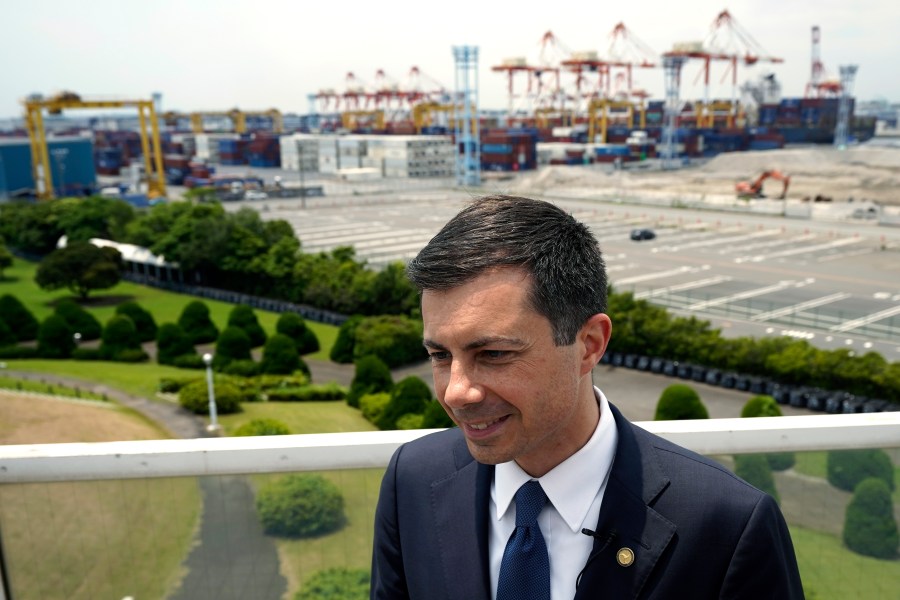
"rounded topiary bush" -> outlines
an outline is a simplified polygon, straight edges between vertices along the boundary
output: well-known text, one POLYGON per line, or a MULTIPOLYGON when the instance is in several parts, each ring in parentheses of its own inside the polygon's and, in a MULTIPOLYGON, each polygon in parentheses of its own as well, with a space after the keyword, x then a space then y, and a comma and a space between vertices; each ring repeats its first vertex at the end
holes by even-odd
POLYGON ((68 324, 73 333, 79 333, 82 340, 94 340, 100 338, 102 333, 102 327, 99 321, 90 313, 73 300, 66 298, 58 302, 55 308, 54 313, 63 318, 68 324))
POLYGON ((220 371, 225 374, 239 376, 245 378, 249 378, 257 376, 260 372, 260 364, 251 359, 242 359, 228 362, 220 371))
POLYGON ((693 388, 685 384, 673 384, 664 389, 658 402, 654 419, 658 421, 665 420, 709 419, 708 411, 702 403, 698 394, 693 388))
POLYGON ((228 326, 222 331, 217 340, 213 360, 213 366, 217 369, 223 369, 230 363, 237 360, 252 360, 251 351, 251 343, 249 337, 243 329, 235 326, 228 326))
POLYGON ((422 424, 422 428, 430 429, 435 428, 446 428, 455 426, 455 424, 441 404, 436 399, 427 404, 424 413, 422 424))
POLYGON ((100 356, 107 360, 122 360, 128 362, 134 362, 144 359, 146 355, 141 348, 136 328, 132 320, 126 315, 117 314, 112 317, 104 328, 100 348, 100 356))
MULTIPOLYGON (((209 400, 207 382, 203 380, 199 380, 182 387, 179 391, 179 402, 182 407, 196 414, 209 414, 209 400)), ((241 407, 240 403, 243 397, 242 391, 237 387, 229 383, 214 382, 214 391, 217 413, 222 414, 241 412, 241 407)))
POLYGON ((295 600, 368 600, 370 588, 370 572, 362 569, 351 569, 339 567, 322 570, 312 574, 295 597, 295 600))
POLYGON ((320 346, 319 341, 314 332, 307 326, 305 321, 298 313, 286 312, 281 314, 276 324, 276 332, 287 336, 292 339, 300 355, 310 354, 320 350, 320 346))
MULTIPOLYGON (((776 400, 772 396, 766 395, 758 395, 751 398, 744 406, 741 413, 741 417, 747 418, 762 417, 778 417, 782 416, 782 411, 776 400)), ((765 455, 771 469, 777 471, 784 471, 794 466, 796 460, 793 452, 782 452, 780 453, 769 453, 765 455)))
POLYGON ((354 359, 354 350, 356 334, 356 329, 364 317, 358 315, 354 315, 341 324, 335 341, 330 351, 330 359, 335 362, 342 363, 352 363, 354 359))
POLYGON ((289 375, 300 368, 300 358, 295 344, 289 336, 282 334, 276 334, 267 340, 264 347, 261 365, 261 372, 267 374, 278 374, 289 375))
POLYGON ((408 376, 396 384, 391 392, 391 399, 378 419, 375 424, 382 430, 397 429, 397 420, 401 417, 408 414, 422 414, 432 398, 431 390, 423 380, 416 376, 408 376))
POLYGON ((843 538, 844 542, 849 549, 856 553, 882 559, 892 559, 897 556, 898 546, 898 527, 894 515, 891 491, 883 480, 876 478, 867 478, 860 482, 846 511, 843 538))
POLYGON ((889 456, 881 449, 860 449, 858 450, 837 450, 828 452, 826 461, 828 482, 836 488, 847 491, 853 491, 859 483, 865 479, 872 477, 882 479, 892 492, 895 487, 893 467, 889 456))
POLYGON ((779 497, 776 489, 774 480, 770 466, 766 456, 761 454, 750 454, 746 455, 737 455, 734 457, 735 463, 735 474, 762 491, 767 493, 780 502, 779 497))
POLYGON ((287 425, 280 421, 273 419, 264 418, 262 419, 254 419, 242 425, 235 430, 233 436, 258 436, 281 435, 286 435, 291 433, 287 425))
POLYGON ((2 313, 0 313, 0 347, 3 347, 15 345, 18 341, 17 337, 6 323, 3 317, 2 313))
POLYGON ((183 356, 191 355, 199 357, 196 353, 194 346, 186 333, 180 326, 175 323, 166 323, 158 328, 156 337, 157 347, 157 362, 160 364, 174 365, 177 358, 183 356))
POLYGON ((196 300, 187 304, 183 310, 178 320, 178 323, 186 333, 193 344, 209 343, 215 341, 219 334, 219 330, 210 318, 209 309, 202 301, 196 300))
POLYGON ((39 355, 45 358, 68 358, 75 346, 72 329, 66 320, 55 313, 47 317, 41 324, 38 331, 38 343, 37 350, 39 355))
POLYGON ((348 405, 359 408, 359 400, 362 395, 380 392, 390 392, 394 385, 390 369, 379 357, 372 355, 367 355, 356 360, 354 377, 351 383, 347 398, 348 405))
POLYGON ((375 424, 381 416, 391 399, 390 394, 386 392, 367 394, 360 397, 359 402, 359 407, 362 414, 369 422, 375 424))
POLYGON ((353 349, 354 358, 370 355, 378 356, 392 369, 403 365, 422 360, 427 356, 422 344, 422 322, 399 315, 381 315, 364 318, 355 329, 355 339, 353 349))
POLYGON ((260 325, 257 317, 253 309, 247 305, 239 304, 232 309, 229 315, 227 325, 239 327, 245 331, 250 339, 252 347, 257 347, 263 344, 267 340, 267 335, 260 325))
POLYGON ((39 326, 39 322, 18 298, 9 294, 5 294, 0 297, 0 315, 6 324, 18 341, 22 341, 33 340, 37 338, 39 326))
POLYGON ((157 325, 152 314, 133 301, 129 301, 121 304, 116 307, 116 314, 128 316, 134 324, 140 342, 148 342, 156 339, 157 331, 157 325))
POLYGON ((336 531, 345 524, 344 501, 338 488, 322 476, 309 474, 287 476, 261 487, 257 495, 256 504, 258 514, 266 532, 274 535, 299 538, 315 537, 336 531))

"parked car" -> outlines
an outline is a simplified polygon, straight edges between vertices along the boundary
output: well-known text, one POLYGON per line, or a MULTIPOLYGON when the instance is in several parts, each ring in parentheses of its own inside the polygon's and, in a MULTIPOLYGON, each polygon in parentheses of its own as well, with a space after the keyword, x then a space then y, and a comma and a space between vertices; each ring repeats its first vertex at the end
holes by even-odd
POLYGON ((843 391, 832 392, 825 400, 824 410, 831 414, 837 414, 842 412, 844 401, 854 398, 854 395, 843 391))
POLYGON ((667 376, 672 377, 676 376, 679 365, 678 361, 667 360, 663 363, 662 374, 667 376))
POLYGON ((637 229, 633 229, 630 234, 631 240, 636 241, 653 240, 656 236, 655 232, 651 229, 645 228, 641 228, 637 229))
POLYGON ((778 404, 789 404, 790 394, 793 388, 791 386, 779 384, 774 384, 770 395, 775 399, 778 404))
POLYGON ((641 356, 637 358, 636 368, 641 371, 648 371, 650 368, 651 359, 646 356, 641 356))
POLYGON ((704 380, 706 384, 713 385, 719 385, 721 381, 722 377, 722 372, 717 369, 712 368, 708 370, 707 369, 704 380))
POLYGON ((807 408, 811 410, 820 411, 825 411, 827 399, 829 397, 829 393, 824 390, 818 389, 812 389, 808 391, 807 400, 807 408))
POLYGON ((623 366, 626 368, 635 369, 637 364, 638 357, 633 354, 628 354, 624 356, 623 366))
POLYGON ((650 371, 653 373, 658 374, 662 373, 665 362, 665 360, 658 357, 653 357, 650 362, 650 371))
POLYGON ((692 376, 693 366, 689 364, 680 364, 677 368, 676 373, 678 378, 685 379, 691 379, 692 376))

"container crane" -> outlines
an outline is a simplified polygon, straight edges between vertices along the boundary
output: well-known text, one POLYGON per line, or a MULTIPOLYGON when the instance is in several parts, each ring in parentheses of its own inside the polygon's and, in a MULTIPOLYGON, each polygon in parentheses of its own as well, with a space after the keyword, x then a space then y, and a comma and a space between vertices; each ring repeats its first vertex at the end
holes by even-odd
POLYGON ((619 76, 624 75, 624 94, 629 97, 637 97, 642 101, 650 95, 643 90, 636 90, 633 86, 633 68, 654 68, 659 66, 659 58, 656 52, 631 32, 627 28, 623 22, 618 22, 609 35, 610 42, 606 55, 610 65, 624 68, 624 74, 620 72, 619 76))
POLYGON ((839 97, 842 91, 842 85, 840 81, 828 76, 827 72, 821 59, 820 47, 821 35, 820 29, 817 25, 812 27, 811 66, 811 74, 810 81, 806 84, 805 97, 839 97))
POLYGON ((159 133, 159 125, 153 100, 84 100, 78 95, 72 92, 62 92, 49 98, 30 97, 23 101, 26 113, 25 120, 31 146, 32 172, 37 190, 37 194, 40 199, 53 199, 55 195, 50 166, 43 112, 54 115, 59 114, 68 109, 137 108, 140 126, 139 130, 149 198, 165 197, 166 193, 165 180, 159 133), (149 125, 150 131, 149 138, 147 130, 149 125))

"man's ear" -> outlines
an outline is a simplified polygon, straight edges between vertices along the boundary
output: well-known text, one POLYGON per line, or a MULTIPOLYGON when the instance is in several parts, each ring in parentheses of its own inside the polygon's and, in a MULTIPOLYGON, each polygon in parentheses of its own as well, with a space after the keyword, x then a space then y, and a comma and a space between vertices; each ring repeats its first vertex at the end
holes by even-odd
POLYGON ((579 331, 577 339, 580 343, 581 355, 581 375, 589 374, 599 362, 605 351, 611 336, 612 326, 610 318, 605 313, 598 313, 588 319, 579 331))

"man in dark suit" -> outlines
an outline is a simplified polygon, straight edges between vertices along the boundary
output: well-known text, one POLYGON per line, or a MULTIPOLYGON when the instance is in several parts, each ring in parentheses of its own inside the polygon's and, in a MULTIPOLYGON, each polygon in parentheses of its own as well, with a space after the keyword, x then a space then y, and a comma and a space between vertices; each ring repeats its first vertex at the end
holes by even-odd
POLYGON ((791 599, 804 597, 787 526, 774 500, 708 459, 666 441, 629 423, 592 383, 592 371, 604 353, 613 328, 606 311, 607 280, 599 246, 585 226, 551 204, 524 198, 496 196, 478 199, 452 219, 407 267, 410 278, 421 291, 424 343, 431 357, 436 396, 458 427, 403 445, 393 456, 383 480, 376 514, 371 596, 378 599, 545 600, 601 598, 705 598, 791 599))

